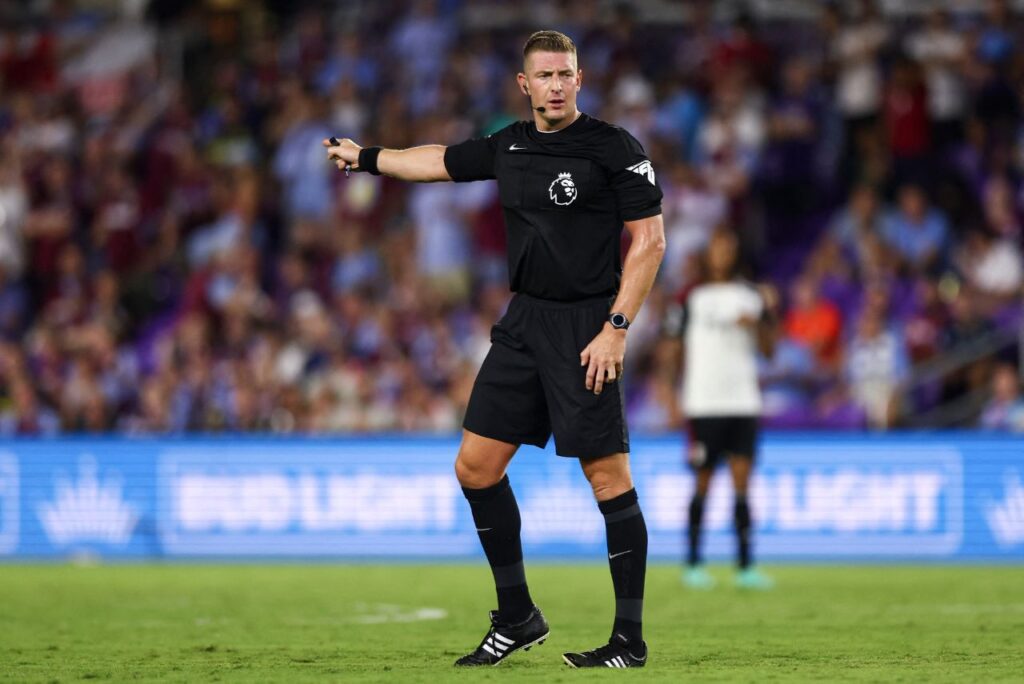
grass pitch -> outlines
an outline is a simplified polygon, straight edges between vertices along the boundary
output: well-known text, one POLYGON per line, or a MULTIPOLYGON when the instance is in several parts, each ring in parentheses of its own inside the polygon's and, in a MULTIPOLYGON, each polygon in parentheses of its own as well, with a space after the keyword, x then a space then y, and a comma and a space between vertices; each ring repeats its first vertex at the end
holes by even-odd
POLYGON ((627 678, 655 682, 895 681, 962 682, 1024 681, 1024 569, 1017 567, 766 567, 780 585, 769 593, 740 593, 731 587, 728 568, 712 568, 722 584, 710 593, 683 590, 675 567, 660 564, 649 569, 646 630, 651 655, 648 667, 638 672, 570 670, 560 662, 562 651, 592 648, 607 639, 611 620, 611 587, 606 567, 597 565, 531 565, 527 570, 535 598, 553 627, 547 643, 490 669, 454 670, 452 660, 476 646, 485 631, 493 596, 488 569, 481 565, 294 565, 254 566, 246 565, 0 566, 0 680, 23 682, 79 681, 84 679, 185 681, 576 682, 627 678))

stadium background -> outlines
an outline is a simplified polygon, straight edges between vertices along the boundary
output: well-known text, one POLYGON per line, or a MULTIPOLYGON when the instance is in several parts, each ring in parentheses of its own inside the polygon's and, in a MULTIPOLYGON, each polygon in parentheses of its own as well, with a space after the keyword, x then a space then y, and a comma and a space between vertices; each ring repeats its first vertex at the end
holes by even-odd
MULTIPOLYGON (((529 113, 512 77, 524 34, 537 25, 560 27, 578 39, 585 76, 581 109, 630 129, 647 147, 662 185, 669 252, 643 314, 631 331, 626 383, 630 423, 640 433, 678 428, 674 386, 678 363, 660 332, 665 311, 694 274, 694 260, 712 229, 726 224, 741 234, 751 277, 775 284, 783 294, 785 335, 778 356, 764 368, 769 426, 784 428, 976 427, 1024 430, 1020 388, 1022 162, 1020 25, 1005 2, 965 3, 951 16, 901 12, 858 20, 818 3, 542 3, 450 2, 239 3, 235 2, 7 3, 0 102, 0 365, 2 434, 245 432, 451 432, 456 430, 491 327, 507 301, 503 229, 494 185, 408 184, 362 174, 347 180, 325 161, 318 142, 334 133, 395 147, 431 141, 452 142, 494 130, 529 113)), ((923 9, 929 4, 904 2, 890 7, 923 9)))
MULTIPOLYGON (((508 301, 500 207, 491 183, 411 185, 359 173, 347 179, 326 162, 319 141, 334 134, 395 148, 485 134, 530 114, 512 79, 526 34, 543 26, 565 31, 577 41, 585 77, 580 109, 631 130, 647 148, 663 188, 668 251, 654 290, 631 331, 625 380, 638 486, 647 502, 655 559, 678 559, 690 480, 683 468, 678 359, 660 330, 711 232, 725 225, 739 233, 749 277, 775 285, 783 295, 783 336, 776 359, 762 363, 768 428, 755 494, 759 549, 782 581, 777 594, 752 608, 730 593, 709 598, 683 595, 670 564, 653 565, 651 619, 661 632, 713 652, 689 626, 696 610, 720 646, 751 651, 723 677, 750 680, 765 672, 836 679, 866 653, 843 648, 877 629, 877 645, 908 638, 904 627, 923 624, 912 651, 882 655, 865 680, 945 664, 949 646, 992 679, 1010 678, 1024 592, 1014 573, 1024 551, 1024 401, 1021 391, 1024 182, 1024 19, 1013 2, 636 1, 630 2, 464 0, 307 2, 38 0, 0 3, 0 543, 5 648, 0 671, 18 680, 66 675, 128 678, 138 671, 83 656, 95 630, 142 650, 153 622, 182 619, 182 662, 162 662, 149 676, 209 678, 246 665, 204 641, 211 620, 182 608, 191 600, 223 615, 215 638, 242 651, 266 677, 352 672, 347 654, 269 661, 261 642, 289 643, 259 607, 302 614, 295 623, 371 649, 373 663, 413 632, 432 653, 439 642, 414 628, 417 606, 446 605, 447 625, 472 642, 489 594, 485 567, 440 564, 480 557, 451 469, 458 426, 490 329, 508 301), (790 670, 761 656, 762 633, 735 632, 735 620, 755 620, 814 640, 819 602, 835 605, 834 642, 799 656, 823 669, 790 670), (183 565, 100 568, 92 579, 31 560, 269 559, 389 560, 387 566, 209 568, 183 565), (972 563, 961 570, 871 569, 870 561, 972 563), (477 588, 465 600, 420 588, 421 580, 477 588), (881 612, 867 624, 861 607, 911 601, 917 613, 881 612), (936 636, 967 623, 990 635, 980 642, 936 636), (228 623, 252 609, 251 651, 228 623), (364 643, 345 640, 351 624, 382 624, 364 643), (134 596, 146 616, 118 614, 118 592, 134 596), (777 564, 804 560, 858 563, 850 569, 777 564), (70 670, 53 669, 46 651, 64 648, 70 670), (112 612, 108 623, 82 622, 97 604, 112 612), (335 595, 314 584, 295 588, 311 575, 336 583, 335 595), (277 590, 238 595, 256 577, 277 590), (66 625, 55 638, 43 623, 66 625)), ((511 471, 524 511, 526 556, 544 560, 536 575, 603 591, 604 576, 581 563, 604 553, 598 515, 580 473, 549 453, 526 448, 511 471)), ((713 559, 731 557, 728 486, 714 490, 708 542, 713 559)), ((665 659, 690 673, 697 662, 674 652, 665 659)))

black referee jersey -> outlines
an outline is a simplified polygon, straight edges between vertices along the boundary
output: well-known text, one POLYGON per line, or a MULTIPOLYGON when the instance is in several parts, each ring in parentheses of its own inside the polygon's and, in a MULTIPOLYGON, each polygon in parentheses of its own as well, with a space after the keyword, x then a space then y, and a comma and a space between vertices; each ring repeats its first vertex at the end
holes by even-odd
POLYGON ((447 148, 444 160, 449 175, 457 182, 497 179, 508 235, 508 261, 511 291, 547 300, 573 301, 617 294, 622 262, 620 239, 623 222, 660 215, 662 194, 652 166, 639 142, 623 129, 583 114, 572 124, 556 132, 539 132, 533 122, 519 121, 485 138, 473 139, 447 148))

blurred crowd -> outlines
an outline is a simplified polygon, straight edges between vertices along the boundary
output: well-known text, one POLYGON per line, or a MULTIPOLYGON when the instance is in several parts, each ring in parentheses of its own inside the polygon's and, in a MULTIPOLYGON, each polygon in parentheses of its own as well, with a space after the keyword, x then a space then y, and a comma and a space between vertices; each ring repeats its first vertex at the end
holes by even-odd
POLYGON ((326 161, 320 141, 335 134, 389 147, 453 142, 494 131, 530 113, 514 82, 524 38, 537 28, 558 28, 577 40, 584 77, 580 109, 628 129, 647 147, 663 190, 668 251, 655 288, 630 334, 625 377, 630 425, 638 432, 678 429, 678 358, 661 331, 664 315, 698 273, 704 246, 716 229, 739 234, 749 278, 774 284, 783 294, 779 351, 763 364, 767 424, 775 427, 853 429, 932 425, 1024 430, 1018 351, 1022 318, 1024 182, 1024 23, 1008 2, 938 3, 923 13, 884 16, 875 2, 806 3, 804 14, 763 17, 741 2, 674 2, 670 14, 649 15, 646 3, 472 1, 218 2, 82 3, 53 1, 0 4, 0 435, 115 431, 138 434, 202 431, 336 432, 457 430, 491 327, 508 302, 503 223, 494 183, 413 185, 359 173, 347 178, 326 161))

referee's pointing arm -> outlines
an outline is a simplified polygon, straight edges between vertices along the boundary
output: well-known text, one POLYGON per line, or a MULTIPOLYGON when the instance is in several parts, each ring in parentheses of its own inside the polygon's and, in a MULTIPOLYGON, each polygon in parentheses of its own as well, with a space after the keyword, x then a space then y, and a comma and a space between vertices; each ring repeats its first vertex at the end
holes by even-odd
POLYGON ((366 171, 375 175, 383 174, 407 181, 430 182, 452 180, 445 166, 444 159, 446 147, 442 145, 425 145, 401 150, 385 149, 378 147, 361 147, 350 139, 345 138, 332 145, 332 140, 324 139, 323 144, 327 149, 328 158, 341 170, 349 168, 355 171, 366 171))

